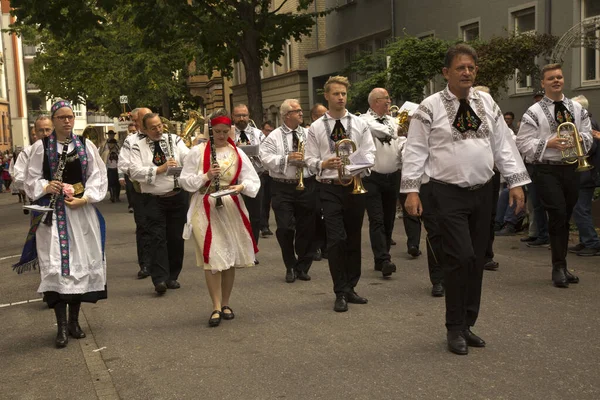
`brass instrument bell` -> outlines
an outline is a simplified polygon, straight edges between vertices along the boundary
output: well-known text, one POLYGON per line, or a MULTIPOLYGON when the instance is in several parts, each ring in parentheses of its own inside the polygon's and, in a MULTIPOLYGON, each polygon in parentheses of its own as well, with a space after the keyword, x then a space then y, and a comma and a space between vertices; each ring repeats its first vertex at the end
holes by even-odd
POLYGON ((591 169, 594 167, 588 161, 588 157, 584 152, 581 142, 581 137, 575 124, 571 122, 564 122, 557 127, 557 137, 565 141, 572 146, 565 150, 561 151, 563 163, 571 164, 578 163, 578 167, 576 169, 577 172, 586 171, 591 169))
POLYGON ((338 169, 338 179, 341 185, 345 186, 349 186, 350 184, 354 183, 352 194, 364 194, 368 191, 364 188, 361 177, 357 175, 351 176, 348 181, 348 176, 345 172, 345 167, 350 164, 349 155, 356 150, 357 147, 355 142, 350 139, 346 139, 342 139, 335 143, 335 148, 336 156, 340 158, 342 161, 341 165, 338 169), (348 144, 351 148, 352 152, 345 152, 345 150, 343 155, 342 151, 348 144))

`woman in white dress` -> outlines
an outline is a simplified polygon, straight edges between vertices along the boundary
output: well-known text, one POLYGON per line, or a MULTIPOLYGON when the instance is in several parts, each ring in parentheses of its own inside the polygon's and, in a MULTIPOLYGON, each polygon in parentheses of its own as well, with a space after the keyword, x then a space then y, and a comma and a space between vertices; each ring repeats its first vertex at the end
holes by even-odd
POLYGON ((44 301, 55 311, 58 328, 58 332, 55 343, 57 347, 66 347, 69 335, 78 339, 86 336, 77 323, 81 302, 95 302, 106 297, 106 265, 104 255, 105 226, 103 217, 92 204, 103 200, 107 191, 106 168, 94 144, 90 141, 73 134, 74 114, 69 101, 58 101, 50 108, 54 130, 50 136, 36 142, 32 147, 24 187, 27 195, 39 205, 55 207, 50 217, 37 213, 34 217, 25 250, 17 268, 26 269, 39 265, 41 282, 37 292, 44 293, 44 301), (28 257, 27 246, 35 242, 33 257, 28 257), (63 164, 62 181, 56 180, 56 172, 61 170, 63 164), (56 199, 52 205, 52 196, 56 199))
POLYGON ((260 189, 260 180, 247 156, 243 152, 238 150, 230 138, 231 120, 226 110, 218 110, 211 115, 210 140, 195 146, 187 156, 179 181, 184 190, 193 193, 183 238, 189 239, 192 235, 196 245, 197 266, 203 267, 208 288, 213 304, 213 311, 209 320, 209 326, 219 326, 221 319, 230 320, 235 317, 229 303, 235 276, 235 268, 253 266, 257 249, 252 233, 247 210, 239 192, 254 198, 260 189), (209 195, 216 191, 217 181, 221 190, 225 189, 234 190, 233 194, 221 197, 222 207, 217 207, 217 200, 209 195))

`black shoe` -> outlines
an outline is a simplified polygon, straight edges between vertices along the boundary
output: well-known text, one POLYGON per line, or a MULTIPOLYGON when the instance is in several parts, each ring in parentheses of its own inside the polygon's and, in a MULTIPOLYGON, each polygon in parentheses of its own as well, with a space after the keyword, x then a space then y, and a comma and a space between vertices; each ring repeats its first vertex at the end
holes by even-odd
POLYGON ((576 252, 577 255, 580 256, 588 257, 589 256, 600 256, 600 248, 593 248, 589 247, 591 248, 584 248, 576 252))
POLYGON ((81 302, 75 303, 70 303, 68 307, 68 332, 70 336, 76 339, 81 339, 86 337, 86 334, 82 330, 78 322, 78 315, 79 317, 81 302))
POLYGON ((521 238, 520 241, 523 242, 527 243, 535 241, 538 238, 536 237, 526 236, 528 237, 521 238))
POLYGON ((583 243, 576 244, 578 245, 568 247, 568 252, 573 253, 577 253, 585 249, 585 245, 581 244, 583 243))
POLYGON ((527 243, 527 247, 536 248, 550 247, 549 246, 549 241, 550 240, 546 239, 537 238, 537 239, 531 242, 527 243))
POLYGON ((390 245, 395 246, 393 245, 397 245, 396 241, 395 241, 392 239, 391 238, 390 245))
POLYGON ((160 282, 156 284, 155 285, 155 291, 160 295, 166 293, 168 287, 167 286, 165 282, 160 282))
POLYGON ((396 272, 396 268, 397 269, 395 264, 388 260, 381 262, 381 270, 383 277, 388 277, 392 275, 392 273, 396 272))
POLYGON ((166 285, 168 289, 178 289, 181 287, 180 283, 176 280, 171 280, 166 282, 166 285))
POLYGON ((228 306, 223 306, 221 310, 221 317, 225 320, 233 320, 235 317, 235 315, 232 309, 228 306), (228 310, 229 312, 227 313, 224 311, 228 310))
POLYGON ((352 291, 346 294, 346 298, 348 303, 357 304, 367 304, 368 300, 358 295, 355 291, 352 291))
POLYGON ((486 343, 483 339, 473 333, 470 329, 465 329, 467 330, 463 331, 463 335, 468 346, 475 347, 485 347, 486 343))
POLYGON ((459 355, 468 355, 468 349, 466 340, 462 331, 448 331, 447 334, 448 349, 452 352, 459 355))
POLYGON ((496 236, 512 236, 516 235, 516 229, 514 225, 510 223, 506 223, 502 229, 496 232, 495 233, 496 236))
POLYGON ((134 211, 132 207, 129 207, 128 210, 129 213, 133 213, 134 211))
POLYGON ((434 297, 443 297, 445 293, 445 290, 442 284, 440 283, 433 284, 431 294, 434 297))
MULTIPOLYGON (((296 271, 296 278, 303 281, 310 281, 311 279, 310 275, 307 274, 309 273, 302 271, 296 271)), ((287 276, 286 277, 287 279, 287 276)))
POLYGON ((259 265, 259 262, 256 258, 254 261, 254 265, 259 265))
POLYGON ((215 327, 219 325, 221 321, 222 313, 222 312, 218 310, 214 310, 210 317, 209 322, 208 322, 210 327, 215 327))
POLYGON ((291 268, 290 268, 286 270, 285 281, 288 283, 292 283, 295 281, 296 277, 294 270, 291 268))
POLYGON ((346 312, 348 309, 348 303, 346 297, 343 295, 338 295, 336 298, 334 305, 334 311, 337 312, 346 312))
POLYGON ((565 267, 564 269, 564 273, 568 283, 572 284, 576 284, 579 283, 579 278, 569 272, 568 268, 565 267))
POLYGON ((382 263, 375 263, 374 268, 375 271, 380 272, 382 271, 382 263))
POLYGON ((317 249, 313 257, 313 261, 320 261, 322 260, 322 256, 321 249, 317 249))
POLYGON ((499 265, 499 263, 493 260, 489 260, 483 265, 484 270, 495 271, 498 269, 499 265))
POLYGON ((262 238, 265 238, 270 235, 269 234, 270 230, 267 228, 263 228, 265 229, 261 229, 260 233, 262 238))
POLYGON ((56 317, 58 330, 57 331, 57 335, 55 341, 55 346, 58 348, 62 348, 66 347, 68 343, 67 310, 67 304, 64 302, 60 302, 55 305, 54 310, 56 317))
POLYGON ((137 275, 138 279, 142 279, 146 278, 150 276, 150 273, 147 268, 141 268, 140 271, 138 271, 137 275))
POLYGON ((417 248, 419 247, 414 246, 410 246, 408 249, 408 254, 412 256, 413 257, 417 257, 421 255, 423 253, 417 248))
POLYGON ((566 276, 565 272, 566 268, 553 268, 552 273, 552 279, 554 286, 561 288, 567 288, 569 287, 569 283, 566 276))

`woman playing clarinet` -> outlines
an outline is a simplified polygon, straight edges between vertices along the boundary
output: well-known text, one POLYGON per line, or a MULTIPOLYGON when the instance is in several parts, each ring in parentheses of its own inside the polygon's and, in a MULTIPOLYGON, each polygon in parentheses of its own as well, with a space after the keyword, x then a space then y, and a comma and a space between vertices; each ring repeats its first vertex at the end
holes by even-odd
POLYGON ((230 320, 234 318, 233 310, 228 306, 235 276, 235 268, 253 266, 257 249, 253 238, 247 210, 239 192, 254 198, 260 189, 260 180, 247 156, 236 148, 235 143, 229 138, 232 122, 226 110, 222 109, 211 114, 209 129, 209 141, 198 145, 192 149, 185 162, 179 181, 184 190, 194 193, 188 213, 188 222, 184 231, 184 238, 193 237, 196 244, 196 253, 197 265, 204 269, 208 289, 213 305, 213 311, 209 320, 209 326, 219 326, 221 319, 230 320), (210 194, 225 190, 234 190, 232 194, 221 197, 222 206, 217 208, 217 199, 210 194))
POLYGON ((69 335, 77 339, 86 337, 81 329, 78 320, 81 302, 95 302, 106 297, 106 265, 104 255, 104 220, 93 204, 104 199, 107 191, 107 175, 106 168, 94 144, 80 136, 73 134, 74 114, 71 104, 63 100, 55 103, 51 108, 51 118, 55 128, 50 136, 38 141, 32 146, 27 174, 24 185, 27 195, 39 205, 50 206, 54 209, 46 214, 34 213, 31 230, 20 261, 15 267, 20 271, 39 266, 41 282, 37 292, 44 293, 44 301, 55 311, 58 329, 55 345, 60 348, 67 345, 69 335))

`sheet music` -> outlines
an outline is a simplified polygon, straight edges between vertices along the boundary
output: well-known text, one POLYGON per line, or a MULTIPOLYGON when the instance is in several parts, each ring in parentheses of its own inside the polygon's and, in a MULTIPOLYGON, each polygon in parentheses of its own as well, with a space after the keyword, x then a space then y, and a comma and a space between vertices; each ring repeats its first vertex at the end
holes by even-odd
POLYGON ((259 154, 259 145, 241 145, 237 147, 242 150, 249 157, 258 156, 259 154))
POLYGON ((166 172, 166 175, 169 176, 179 176, 181 173, 183 167, 179 166, 177 167, 169 167, 166 172))
POLYGON ((235 189, 224 189, 217 192, 211 193, 210 196, 214 198, 224 197, 225 196, 237 193, 235 189))

